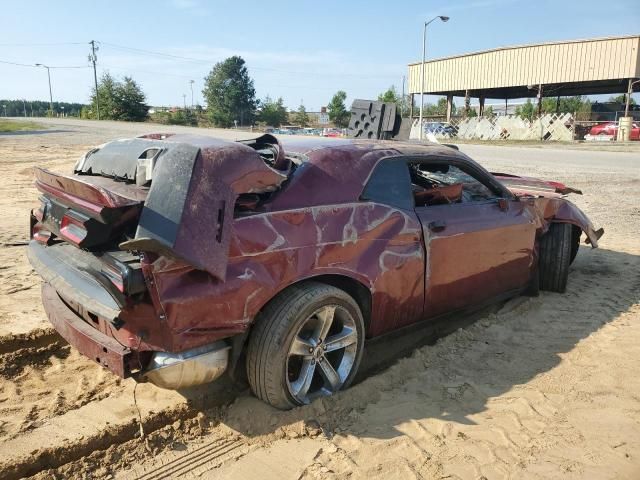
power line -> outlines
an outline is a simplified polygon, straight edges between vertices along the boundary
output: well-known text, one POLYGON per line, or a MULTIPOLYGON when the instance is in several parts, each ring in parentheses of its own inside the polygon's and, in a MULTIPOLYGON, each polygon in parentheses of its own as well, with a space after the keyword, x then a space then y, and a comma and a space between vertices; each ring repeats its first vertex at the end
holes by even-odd
MULTIPOLYGON (((143 55, 149 55, 181 60, 194 63, 210 65, 214 62, 218 62, 219 60, 200 59, 178 55, 171 54, 132 47, 128 47, 107 42, 98 42, 101 44, 117 49, 143 55)), ((347 77, 372 78, 388 78, 395 77, 395 75, 379 75, 357 74, 339 73, 300 71, 293 71, 271 68, 250 66, 249 69, 256 70, 279 72, 280 73, 298 75, 313 75, 347 77)))
MULTIPOLYGON (((27 64, 19 63, 8 61, 0 60, 0 63, 18 66, 26 67, 30 67, 37 68, 35 64, 27 64)), ((85 68, 89 68, 89 66, 52 66, 48 68, 55 69, 72 69, 85 68)))
POLYGON ((101 63, 102 68, 120 70, 126 72, 142 73, 154 75, 159 76, 170 76, 190 79, 194 76, 192 75, 189 76, 165 72, 160 72, 136 69, 132 69, 125 67, 118 67, 101 63))
POLYGON ((0 47, 21 47, 42 46, 50 46, 73 45, 85 45, 86 42, 59 42, 57 43, 0 43, 0 47))
POLYGON ((35 65, 31 65, 18 63, 14 62, 0 60, 0 63, 12 65, 26 67, 34 67, 35 69, 35 65))
POLYGON ((208 60, 198 59, 176 55, 153 51, 130 47, 123 46, 106 42, 99 41, 100 44, 127 51, 131 51, 135 53, 151 55, 183 60, 192 62, 197 63, 209 64, 212 62, 208 60))

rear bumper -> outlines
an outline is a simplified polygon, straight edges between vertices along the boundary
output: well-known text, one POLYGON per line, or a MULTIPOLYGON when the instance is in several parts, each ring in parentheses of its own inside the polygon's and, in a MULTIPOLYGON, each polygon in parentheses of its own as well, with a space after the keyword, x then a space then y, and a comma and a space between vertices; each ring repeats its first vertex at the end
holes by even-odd
POLYGON ((113 338, 103 333, 90 325, 72 311, 64 302, 50 283, 44 283, 42 289, 42 301, 49 320, 62 337, 82 354, 94 360, 117 375, 124 378, 131 376, 131 370, 130 363, 132 359, 132 351, 118 342, 113 338))
POLYGON ((31 239, 27 249, 27 256, 32 266, 38 274, 65 298, 80 304, 95 314, 110 321, 115 320, 119 315, 124 304, 124 297, 112 287, 107 279, 100 274, 100 261, 93 255, 71 245, 65 244, 60 244, 53 246, 45 246, 31 239))
MULTIPOLYGON (((120 342, 110 334, 112 326, 122 312, 122 306, 117 296, 113 294, 106 280, 100 277, 98 260, 93 255, 69 245, 45 246, 33 241, 28 246, 28 257, 33 267, 45 281, 42 288, 42 301, 49 320, 61 336, 82 354, 123 378, 133 376, 138 380, 149 381, 163 388, 178 389, 210 382, 221 376, 227 369, 229 354, 229 345, 224 341, 218 341, 176 353, 166 352, 157 347, 151 350, 138 351, 141 344, 136 347, 120 338, 120 342)), ((130 319, 126 323, 136 323, 130 319)))

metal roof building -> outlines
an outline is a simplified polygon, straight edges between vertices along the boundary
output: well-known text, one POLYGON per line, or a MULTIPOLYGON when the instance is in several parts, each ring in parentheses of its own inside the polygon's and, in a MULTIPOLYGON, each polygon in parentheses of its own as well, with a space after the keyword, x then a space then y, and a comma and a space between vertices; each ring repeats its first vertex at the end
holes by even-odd
MULTIPOLYGON (((485 98, 509 99, 538 96, 538 88, 542 87, 542 96, 565 96, 583 94, 626 93, 632 79, 640 78, 640 35, 569 41, 507 47, 426 61, 424 65, 424 94, 478 97, 482 105, 485 98)), ((409 94, 421 93, 421 62, 409 64, 409 94)))

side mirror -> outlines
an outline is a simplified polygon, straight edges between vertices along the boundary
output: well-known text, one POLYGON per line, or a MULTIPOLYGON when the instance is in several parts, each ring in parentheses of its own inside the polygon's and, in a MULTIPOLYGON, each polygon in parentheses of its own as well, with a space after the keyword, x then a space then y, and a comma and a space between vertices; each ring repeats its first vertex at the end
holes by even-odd
POLYGON ((504 198, 499 198, 497 204, 498 202, 498 207, 499 207, 501 211, 505 212, 509 210, 509 200, 504 198))

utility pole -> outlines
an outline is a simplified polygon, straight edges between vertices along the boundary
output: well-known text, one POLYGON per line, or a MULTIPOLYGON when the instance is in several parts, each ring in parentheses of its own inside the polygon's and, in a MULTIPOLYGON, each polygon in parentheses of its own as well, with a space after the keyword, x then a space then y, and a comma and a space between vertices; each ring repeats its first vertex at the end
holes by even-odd
POLYGON ((26 101, 27 100, 23 99, 23 110, 25 119, 27 117, 26 106, 26 101))
POLYGON ((183 96, 184 110, 186 110, 186 94, 181 95, 183 96))
POLYGON ((50 95, 50 115, 53 116, 53 111, 52 92, 50 74, 50 67, 43 64, 38 63, 34 66, 39 66, 47 69, 48 78, 48 82, 50 95))
POLYGON ((194 80, 190 80, 191 96, 191 108, 193 111, 194 107, 194 103, 193 88, 194 80))
POLYGON ((96 99, 97 119, 100 120, 100 109, 99 100, 98 87, 97 76, 96 65, 97 59, 96 52, 98 49, 95 44, 94 40, 89 42, 91 46, 92 52, 89 56, 89 61, 93 63, 94 79, 96 99))

